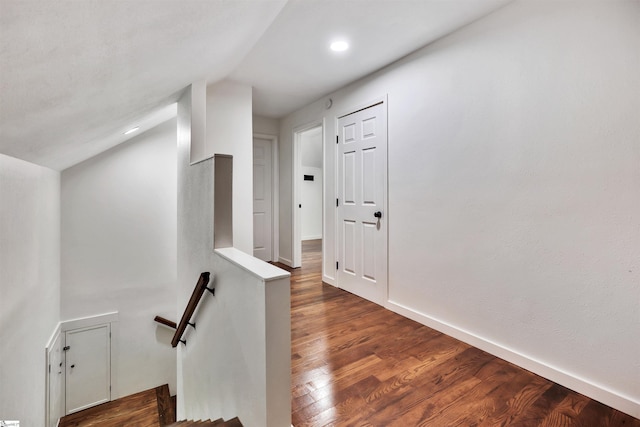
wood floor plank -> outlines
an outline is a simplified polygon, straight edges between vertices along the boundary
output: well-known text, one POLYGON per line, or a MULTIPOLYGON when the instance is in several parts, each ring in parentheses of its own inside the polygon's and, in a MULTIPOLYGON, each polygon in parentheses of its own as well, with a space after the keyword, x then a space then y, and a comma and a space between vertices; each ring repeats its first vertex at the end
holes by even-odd
POLYGON ((142 427, 160 427, 159 421, 156 388, 147 390, 82 411, 62 417, 59 427, 88 427, 92 426, 109 427, 131 426, 142 427))
MULTIPOLYGON (((473 347, 398 315, 349 293, 321 282, 321 241, 303 242, 303 267, 292 271, 291 304, 292 336, 292 422, 295 427, 348 426, 368 427, 459 426, 511 426, 640 427, 640 421, 473 347)), ((116 426, 159 427, 159 410, 165 414, 166 390, 152 389, 63 418, 59 427, 116 426)))
POLYGON ((425 426, 576 426, 580 427, 625 426, 640 427, 640 421, 551 382, 532 373, 349 293, 322 282, 321 244, 320 240, 303 242, 302 268, 296 269, 281 266, 291 271, 292 371, 292 420, 295 427, 314 426, 402 427, 425 426))

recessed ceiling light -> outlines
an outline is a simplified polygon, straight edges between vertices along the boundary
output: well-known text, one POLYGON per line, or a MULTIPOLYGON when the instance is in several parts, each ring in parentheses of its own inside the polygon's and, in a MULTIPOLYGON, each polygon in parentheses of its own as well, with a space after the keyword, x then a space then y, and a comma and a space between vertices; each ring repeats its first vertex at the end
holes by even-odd
POLYGON ((126 131, 125 133, 124 131, 124 135, 127 135, 137 131, 141 128, 138 126, 139 127, 135 127, 126 131))
POLYGON ((337 52, 341 52, 346 50, 349 48, 349 44, 345 41, 336 41, 332 43, 331 42, 330 49, 333 51, 337 52))

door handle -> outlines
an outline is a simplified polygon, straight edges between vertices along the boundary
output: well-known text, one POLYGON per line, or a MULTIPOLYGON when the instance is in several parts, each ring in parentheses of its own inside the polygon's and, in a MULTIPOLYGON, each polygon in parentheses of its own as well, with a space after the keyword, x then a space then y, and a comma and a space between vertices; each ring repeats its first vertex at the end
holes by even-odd
POLYGON ((381 211, 377 211, 374 213, 374 217, 380 219, 382 217, 382 213, 381 211))

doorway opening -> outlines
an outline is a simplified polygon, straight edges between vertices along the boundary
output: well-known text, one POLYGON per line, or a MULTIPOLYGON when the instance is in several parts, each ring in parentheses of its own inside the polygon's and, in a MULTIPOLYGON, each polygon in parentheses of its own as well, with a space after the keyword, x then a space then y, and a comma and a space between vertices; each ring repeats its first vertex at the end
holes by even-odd
POLYGON ((323 163, 324 154, 323 145, 324 135, 322 122, 316 122, 297 130, 294 134, 294 190, 295 198, 294 202, 293 267, 298 267, 302 266, 303 259, 302 255, 303 243, 305 248, 322 247, 323 229, 324 168, 323 163))

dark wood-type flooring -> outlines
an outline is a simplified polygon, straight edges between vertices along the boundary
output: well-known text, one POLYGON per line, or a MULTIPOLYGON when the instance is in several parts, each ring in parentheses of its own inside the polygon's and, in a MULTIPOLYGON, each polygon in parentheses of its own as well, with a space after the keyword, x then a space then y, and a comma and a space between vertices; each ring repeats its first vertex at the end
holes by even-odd
MULTIPOLYGON (((447 427, 454 426, 563 426, 597 427, 640 426, 640 421, 516 366, 344 291, 321 282, 321 240, 303 242, 303 267, 292 271, 292 419, 294 427, 351 426, 447 427)), ((222 420, 171 424, 175 419, 175 402, 168 401, 169 391, 165 385, 61 418, 60 427, 117 426, 154 427, 168 425, 241 426, 237 418, 222 425, 222 420)))
POLYGON ((168 385, 165 385, 144 391, 78 412, 61 418, 59 427, 124 427, 128 426, 135 427, 187 427, 191 426, 212 427, 243 427, 237 417, 225 422, 221 419, 201 421, 175 421, 175 396, 170 396, 168 385))
POLYGON ((480 350, 392 312, 349 293, 321 282, 321 240, 303 242, 303 267, 292 271, 292 419, 294 427, 347 426, 434 426, 438 427, 461 426, 633 426, 640 427, 640 421, 480 350))

